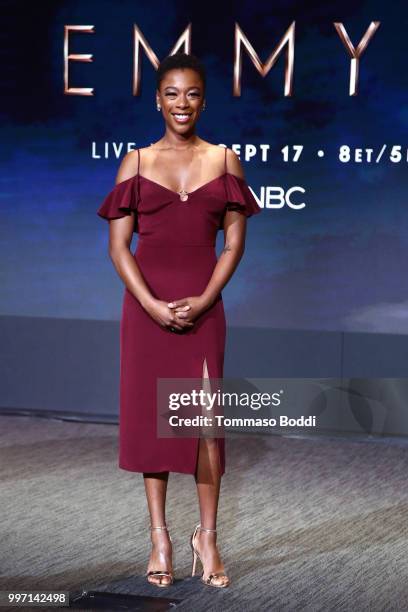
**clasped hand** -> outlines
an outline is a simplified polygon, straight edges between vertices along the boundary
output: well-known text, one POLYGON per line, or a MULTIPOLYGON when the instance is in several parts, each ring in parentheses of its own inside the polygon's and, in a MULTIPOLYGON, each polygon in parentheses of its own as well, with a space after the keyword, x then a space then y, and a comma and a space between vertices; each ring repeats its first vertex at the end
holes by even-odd
POLYGON ((201 296, 194 296, 168 302, 161 300, 155 299, 148 310, 149 314, 163 327, 172 328, 180 331, 191 328, 194 324, 194 320, 206 309, 206 305, 201 296))

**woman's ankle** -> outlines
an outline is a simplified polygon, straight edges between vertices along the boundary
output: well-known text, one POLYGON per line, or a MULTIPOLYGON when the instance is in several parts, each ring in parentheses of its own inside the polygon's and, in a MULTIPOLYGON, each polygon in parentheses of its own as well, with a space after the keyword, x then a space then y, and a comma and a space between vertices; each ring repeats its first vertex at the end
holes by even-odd
POLYGON ((164 533, 165 534, 154 534, 154 532, 152 532, 151 539, 152 545, 153 545, 160 548, 164 548, 166 547, 171 548, 172 544, 171 540, 168 534, 164 533))
POLYGON ((212 533, 199 531, 198 533, 197 542, 200 549, 208 549, 212 548, 217 547, 217 535, 216 533, 212 533))

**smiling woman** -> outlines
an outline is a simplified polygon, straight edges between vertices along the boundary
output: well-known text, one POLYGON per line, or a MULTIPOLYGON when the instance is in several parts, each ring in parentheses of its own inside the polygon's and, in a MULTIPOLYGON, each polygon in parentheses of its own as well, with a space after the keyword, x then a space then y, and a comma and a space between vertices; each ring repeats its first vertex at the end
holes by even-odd
POLYGON ((110 221, 109 254, 125 286, 121 323, 120 412, 119 466, 123 469, 143 473, 151 522, 152 550, 147 573, 149 582, 161 587, 173 583, 172 546, 166 526, 165 503, 169 471, 193 474, 197 485, 201 522, 190 539, 194 574, 196 559, 201 559, 203 570, 202 581, 211 586, 224 587, 229 584, 216 544, 216 521, 221 478, 225 470, 224 438, 188 437, 158 438, 156 428, 157 415, 156 394, 158 378, 198 378, 204 387, 213 378, 223 378, 226 324, 221 292, 236 268, 244 252, 245 218, 261 211, 245 181, 240 161, 232 150, 206 142, 195 134, 196 125, 204 106, 205 76, 201 63, 193 56, 178 54, 167 57, 158 69, 156 102, 165 122, 165 133, 159 141, 125 156, 119 169, 116 186, 106 198, 97 213, 110 221), (218 260, 215 251, 216 236, 219 229, 224 229, 225 243, 218 260), (133 255, 128 248, 134 231, 140 233, 136 250, 133 255))
POLYGON ((180 81, 179 68, 176 71, 169 69, 165 71, 166 64, 160 66, 157 73, 157 81, 158 91, 163 90, 162 101, 157 100, 157 107, 159 111, 163 106, 163 115, 172 116, 175 123, 183 125, 196 122, 202 110, 205 110, 205 101, 203 101, 206 84, 205 72, 198 61, 192 69, 191 62, 187 62, 184 71, 188 75, 184 74, 180 81), (187 75, 188 79, 187 86, 185 79, 187 75))

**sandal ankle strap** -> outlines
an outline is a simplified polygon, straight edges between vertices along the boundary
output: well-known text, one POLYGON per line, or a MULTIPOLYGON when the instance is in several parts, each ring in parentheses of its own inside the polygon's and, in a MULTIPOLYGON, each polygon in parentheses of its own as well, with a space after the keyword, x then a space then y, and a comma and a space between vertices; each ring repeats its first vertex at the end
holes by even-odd
POLYGON ((198 528, 200 531, 204 531, 213 533, 217 533, 217 529, 213 529, 205 528, 200 525, 199 524, 198 528))
POLYGON ((150 530, 168 530, 168 528, 165 524, 164 526, 154 526, 156 527, 150 526, 150 530))

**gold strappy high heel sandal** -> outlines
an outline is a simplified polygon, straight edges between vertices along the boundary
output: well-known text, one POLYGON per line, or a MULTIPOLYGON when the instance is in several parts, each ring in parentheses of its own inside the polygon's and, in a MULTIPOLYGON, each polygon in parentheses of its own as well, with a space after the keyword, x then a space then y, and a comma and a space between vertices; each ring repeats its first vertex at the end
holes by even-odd
MULTIPOLYGON (((155 586, 163 588, 163 587, 167 587, 173 584, 174 578, 173 572, 165 570, 150 570, 145 574, 149 583, 155 586), (148 576, 160 576, 160 582, 150 581, 148 576), (170 578, 170 581, 163 583, 161 577, 165 577, 170 578)), ((160 526, 158 527, 150 527, 150 531, 157 530, 165 530, 168 532, 167 526, 160 526)), ((171 543, 173 542, 169 533, 169 539, 171 543)))
POLYGON ((224 588, 229 586, 229 579, 227 575, 223 572, 214 572, 210 573, 206 578, 204 573, 204 566, 200 555, 196 549, 194 545, 198 530, 208 532, 217 533, 217 529, 211 529, 203 528, 199 523, 195 529, 191 537, 190 543, 192 551, 193 556, 192 571, 192 576, 195 576, 197 558, 199 559, 203 568, 203 573, 201 577, 202 582, 207 585, 219 588, 224 588), (221 577, 225 577, 224 576, 228 579, 220 584, 218 584, 214 581, 221 577))

